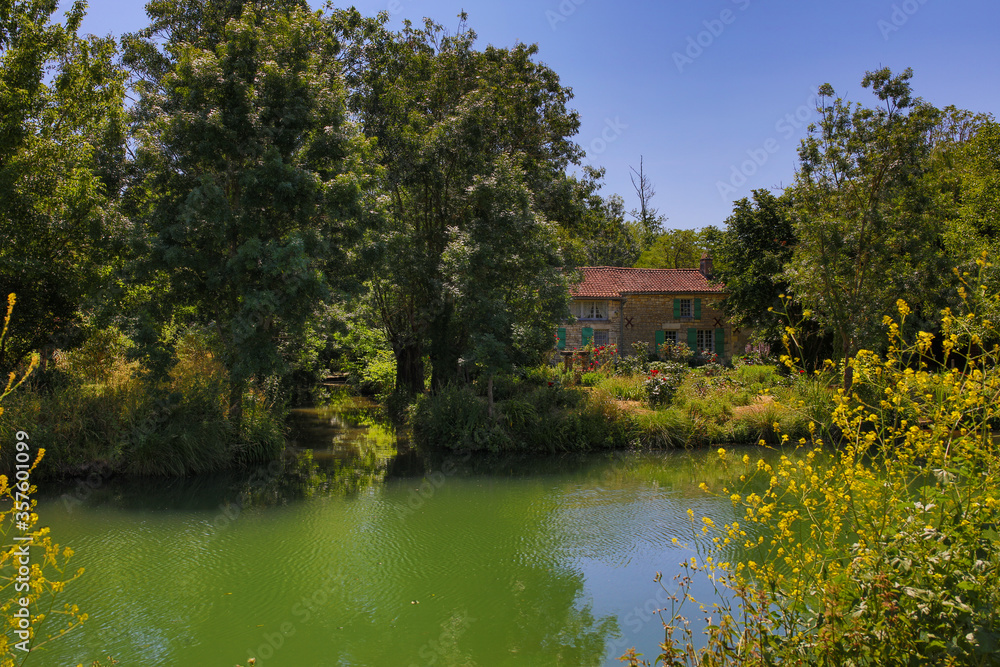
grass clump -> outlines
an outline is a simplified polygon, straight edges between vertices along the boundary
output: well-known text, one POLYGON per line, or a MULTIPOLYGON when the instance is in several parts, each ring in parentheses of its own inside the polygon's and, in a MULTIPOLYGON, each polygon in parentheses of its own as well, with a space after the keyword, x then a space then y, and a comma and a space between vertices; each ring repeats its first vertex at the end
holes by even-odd
POLYGON ((32 433, 32 443, 48 451, 38 470, 40 475, 69 475, 96 468, 125 474, 171 476, 212 472, 231 467, 250 466, 279 457, 284 445, 283 409, 276 390, 265 385, 249 388, 244 397, 244 415, 238 427, 229 419, 229 377, 213 351, 211 335, 194 328, 176 337, 175 362, 166 377, 158 380, 144 373, 139 363, 130 358, 131 342, 114 328, 95 332, 79 349, 59 355, 12 397, 0 426, 0 437, 6 437, 21 429, 32 433))

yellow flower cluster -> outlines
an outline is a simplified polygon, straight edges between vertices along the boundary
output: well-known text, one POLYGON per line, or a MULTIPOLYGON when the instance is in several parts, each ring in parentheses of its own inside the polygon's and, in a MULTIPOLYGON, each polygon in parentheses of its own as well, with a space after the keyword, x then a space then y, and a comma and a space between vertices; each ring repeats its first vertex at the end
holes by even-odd
MULTIPOLYGON (((910 306, 897 302, 898 317, 887 319, 888 351, 885 356, 862 350, 852 361, 854 385, 837 393, 831 419, 836 443, 813 436, 773 460, 719 456, 733 464, 744 488, 722 493, 742 515, 722 526, 705 516, 699 531, 711 537, 700 562, 690 564, 706 571, 729 601, 721 606, 732 622, 710 625, 710 642, 698 657, 728 656, 711 664, 897 664, 900 655, 928 665, 985 655, 990 639, 967 628, 1000 627, 1000 486, 1000 333, 989 319, 969 314, 943 313, 940 336, 925 331, 904 339, 910 306), (944 353, 934 356, 934 342, 939 340, 944 353)), ((1000 312, 1000 298, 969 287, 964 293, 992 300, 977 312, 1000 312)), ((664 644, 663 664, 678 664, 679 648, 664 644)), ((790 366, 798 363, 790 354, 781 360, 790 366)))

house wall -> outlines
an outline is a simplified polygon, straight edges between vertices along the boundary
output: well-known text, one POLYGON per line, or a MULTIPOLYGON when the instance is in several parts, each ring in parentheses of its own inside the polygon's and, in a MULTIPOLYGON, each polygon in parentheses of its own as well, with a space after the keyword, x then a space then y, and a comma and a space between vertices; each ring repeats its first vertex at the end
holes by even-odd
MULTIPOLYGON (((610 303, 609 316, 607 320, 576 319, 572 324, 566 324, 560 325, 566 329, 566 350, 583 347, 582 342, 582 332, 584 328, 591 328, 595 330, 607 330, 609 335, 609 344, 618 344, 621 327, 621 300, 608 300, 610 303)), ((589 302, 594 299, 585 299, 589 302)))
POLYGON ((722 295, 668 294, 635 294, 626 296, 624 301, 612 301, 608 320, 577 320, 571 324, 566 324, 566 350, 582 347, 582 331, 586 326, 595 330, 608 329, 610 343, 617 344, 620 354, 632 354, 632 343, 643 341, 651 352, 655 346, 656 330, 675 330, 679 342, 688 342, 688 329, 724 329, 725 360, 743 353, 748 339, 748 332, 739 331, 735 333, 721 310, 722 295), (674 300, 680 298, 701 300, 700 318, 678 318, 674 316, 674 300))
POLYGON ((623 351, 631 352, 633 342, 642 341, 648 343, 650 351, 654 349, 657 330, 673 330, 677 332, 677 341, 686 343, 688 339, 688 329, 716 329, 721 328, 725 330, 725 346, 727 359, 732 357, 732 331, 721 310, 721 298, 713 295, 669 294, 658 295, 642 294, 627 296, 624 312, 626 324, 623 351), (699 299, 701 304, 700 317, 678 318, 674 316, 674 299, 699 299), (632 326, 627 326, 629 318, 632 318, 632 326))

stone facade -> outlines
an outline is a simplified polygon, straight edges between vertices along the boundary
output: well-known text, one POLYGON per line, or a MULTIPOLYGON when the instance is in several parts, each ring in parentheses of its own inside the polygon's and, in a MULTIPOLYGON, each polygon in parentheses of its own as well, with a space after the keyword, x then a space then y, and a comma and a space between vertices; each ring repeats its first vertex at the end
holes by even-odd
POLYGON ((724 286, 711 280, 712 260, 707 255, 702 258, 700 269, 653 269, 618 267, 581 267, 584 281, 574 286, 572 312, 576 320, 559 327, 556 335, 558 347, 564 351, 584 347, 592 340, 595 346, 615 343, 620 354, 632 354, 634 343, 644 342, 651 353, 666 339, 684 343, 696 351, 704 350, 716 353, 726 361, 743 352, 748 339, 747 332, 735 331, 725 318, 721 309, 726 294, 724 286))
MULTIPOLYGON (((559 329, 565 333, 565 351, 584 347, 584 329, 590 329, 595 340, 603 340, 601 332, 605 332, 608 343, 617 345, 620 354, 631 354, 635 342, 646 342, 650 352, 654 351, 659 331, 673 332, 675 340, 689 344, 693 340, 697 341, 697 331, 711 331, 712 343, 711 351, 719 351, 724 360, 731 360, 734 355, 742 354, 748 341, 747 332, 734 330, 721 311, 722 296, 716 295, 674 293, 670 294, 631 294, 618 299, 603 299, 608 305, 606 319, 577 318, 573 323, 564 323, 559 329), (675 300, 689 300, 691 315, 676 316, 675 300), (723 341, 720 346, 716 340, 721 330, 723 341)), ((574 299, 574 301, 595 301, 595 299, 574 299)))

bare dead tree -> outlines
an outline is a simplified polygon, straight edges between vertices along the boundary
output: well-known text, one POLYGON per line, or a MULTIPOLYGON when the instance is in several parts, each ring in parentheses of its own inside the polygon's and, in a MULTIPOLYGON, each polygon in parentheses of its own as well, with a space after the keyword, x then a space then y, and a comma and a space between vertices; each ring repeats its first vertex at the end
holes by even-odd
POLYGON ((630 165, 631 172, 630 178, 639 200, 639 208, 632 211, 632 215, 640 222, 643 232, 643 246, 648 247, 660 232, 664 219, 658 215, 657 209, 653 208, 650 203, 655 193, 653 185, 644 172, 643 156, 640 156, 640 167, 638 171, 630 165))

